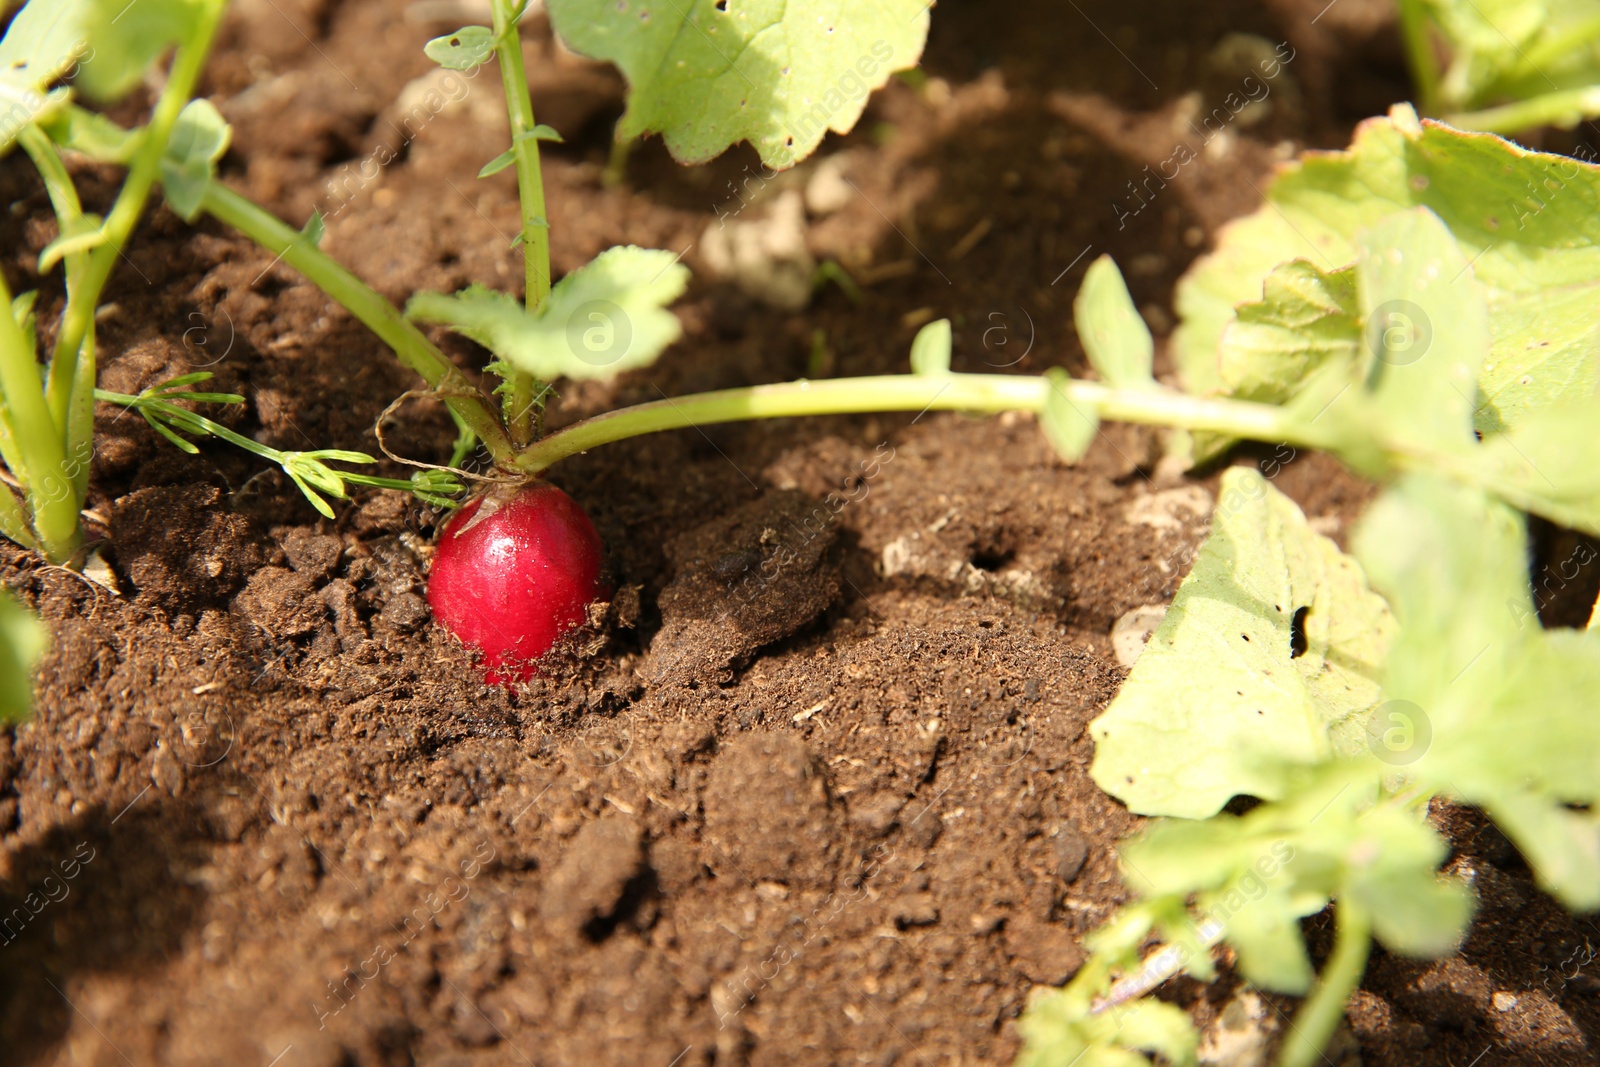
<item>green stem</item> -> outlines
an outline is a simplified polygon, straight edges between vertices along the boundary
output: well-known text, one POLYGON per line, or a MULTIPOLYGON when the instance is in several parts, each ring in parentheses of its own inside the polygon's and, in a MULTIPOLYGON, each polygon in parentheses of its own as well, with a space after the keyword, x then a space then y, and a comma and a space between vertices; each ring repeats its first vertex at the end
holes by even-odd
POLYGON ((61 233, 66 233, 68 227, 83 217, 82 207, 75 187, 54 143, 38 126, 32 124, 22 127, 17 136, 18 144, 23 148, 39 172, 56 215, 61 233))
MULTIPOLYGON (((498 62, 510 120, 513 156, 518 180, 521 220, 520 234, 525 266, 525 308, 535 314, 544 304, 551 290, 549 228, 546 212, 535 117, 524 66, 517 20, 527 0, 493 0, 493 24, 498 62)), ((512 439, 518 446, 529 444, 537 434, 535 414, 540 387, 529 373, 514 370, 508 379, 511 387, 505 409, 512 439)))
MULTIPOLYGON (((75 500, 80 507, 86 497, 93 433, 93 387, 95 376, 95 337, 92 320, 81 344, 79 357, 65 365, 52 360, 44 387, 51 415, 58 428, 64 427, 65 449, 81 458, 72 480, 75 500)), ((68 234, 81 225, 85 218, 77 191, 54 143, 39 127, 30 124, 19 131, 18 141, 42 177, 58 221, 59 233, 68 234)), ((69 306, 81 288, 90 257, 86 251, 65 255, 63 265, 69 306)))
POLYGON ((1600 88, 1591 86, 1551 93, 1497 107, 1445 116, 1445 121, 1460 128, 1495 133, 1509 133, 1544 125, 1568 129, 1589 118, 1600 114, 1600 88))
POLYGON ((1409 67, 1418 90, 1419 110, 1425 115, 1432 115, 1437 107, 1440 76, 1438 64, 1430 36, 1428 17, 1424 0, 1399 0, 1400 23, 1409 67))
MULTIPOLYGON (((549 435, 518 454, 514 467, 535 475, 560 460, 600 445, 658 431, 776 417, 894 411, 957 410, 979 412, 1042 411, 1052 384, 1044 378, 978 374, 955 374, 938 376, 897 375, 786 383, 733 389, 660 400, 595 416, 549 435)), ((1094 382, 1071 380, 1060 385, 1074 404, 1091 408, 1107 419, 1213 431, 1260 440, 1284 441, 1308 447, 1326 447, 1334 442, 1277 407, 1241 401, 1198 398, 1163 389, 1121 389, 1094 382)))
POLYGON ((239 194, 214 181, 207 188, 201 209, 246 235, 319 286, 394 350, 401 363, 419 374, 477 436, 501 465, 509 465, 515 453, 497 416, 459 369, 410 321, 387 300, 294 229, 239 194))
MULTIPOLYGON (((207 0, 200 8, 191 37, 179 46, 170 72, 113 208, 101 226, 107 240, 90 253, 74 292, 70 293, 51 361, 51 408, 64 413, 75 400, 87 404, 92 388, 83 388, 81 383, 93 381, 92 351, 84 351, 101 293, 119 256, 143 213, 150 192, 159 175, 161 159, 178 116, 191 99, 210 50, 225 6, 224 0, 207 0)), ((78 419, 63 419, 61 425, 78 425, 78 419)))
POLYGON ((1370 948, 1371 934, 1370 918, 1362 907, 1345 896, 1336 904, 1336 935, 1333 953, 1325 966, 1315 989, 1299 1011, 1280 1052, 1279 1067, 1312 1067, 1320 1061, 1322 1053, 1343 1015, 1346 1001, 1361 979, 1370 948))
POLYGON ((37 545, 53 563, 64 563, 79 546, 78 503, 72 490, 74 471, 69 471, 63 440, 47 406, 37 356, 12 312, 12 292, 0 275, 0 393, 7 415, 9 448, 20 460, 21 468, 12 471, 25 486, 37 545))
MULTIPOLYGON (((195 402, 241 403, 243 398, 229 394, 194 393, 181 391, 150 392, 135 395, 95 389, 95 399, 139 411, 159 431, 192 453, 198 450, 173 434, 173 429, 212 436, 279 466, 299 483, 295 468, 296 461, 338 459, 350 462, 373 462, 372 458, 361 453, 327 450, 308 452, 285 452, 258 442, 175 403, 179 399, 195 402)), ((342 484, 317 486, 323 491, 342 499, 346 497, 345 485, 360 485, 410 492, 418 492, 416 484, 409 480, 362 474, 326 467, 322 467, 342 484)), ((306 495, 318 509, 332 517, 324 502, 308 491, 306 495)))

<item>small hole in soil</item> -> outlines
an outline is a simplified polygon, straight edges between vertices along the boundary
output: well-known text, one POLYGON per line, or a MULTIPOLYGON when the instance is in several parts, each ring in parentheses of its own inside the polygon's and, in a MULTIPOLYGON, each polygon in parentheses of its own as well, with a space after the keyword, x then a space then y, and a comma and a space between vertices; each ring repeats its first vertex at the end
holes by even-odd
POLYGON ((618 902, 608 915, 592 917, 582 928, 583 935, 590 941, 596 943, 604 941, 625 921, 635 926, 647 926, 651 917, 650 903, 657 893, 657 881, 654 871, 647 870, 628 880, 618 902))
POLYGON ((973 565, 982 570, 990 572, 996 572, 1000 570, 1014 559, 1015 555, 1013 550, 989 549, 982 549, 975 552, 972 559, 973 565))

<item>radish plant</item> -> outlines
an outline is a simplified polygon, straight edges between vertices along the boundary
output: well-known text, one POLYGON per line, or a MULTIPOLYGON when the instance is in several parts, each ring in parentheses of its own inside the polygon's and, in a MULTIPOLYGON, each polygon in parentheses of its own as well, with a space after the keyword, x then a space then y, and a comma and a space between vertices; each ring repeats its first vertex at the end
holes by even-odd
MULTIPOLYGON (((1279 1055, 1288 1067, 1314 1064, 1361 975, 1372 940, 1403 956, 1443 956, 1464 937, 1473 906, 1468 882, 1436 873, 1449 848, 1422 818, 1435 796, 1483 808, 1519 848, 1541 886, 1575 911, 1600 907, 1600 725, 1588 704, 1600 680, 1600 613, 1585 631, 1540 628, 1528 578, 1525 511, 1592 534, 1600 532, 1600 484, 1592 429, 1600 415, 1600 323, 1593 311, 1600 228, 1593 219, 1600 169, 1429 123, 1403 108, 1363 126, 1349 152, 1313 154, 1277 178, 1260 212, 1232 224, 1180 284, 1175 355, 1191 390, 1269 400, 1340 430, 1346 462, 1364 469, 1362 438, 1414 459, 1357 526, 1350 555, 1313 532, 1298 507, 1245 467, 1225 473, 1211 532, 1168 612, 1110 707, 1093 723, 1095 782, 1138 813, 1163 817, 1125 848, 1124 877, 1136 898, 1090 938, 1091 958, 1064 990, 1037 998, 1023 1018, 1024 1065, 1141 1063, 1146 1052, 1177 1064, 1196 1062, 1197 1037, 1185 1011, 1145 996, 1172 974, 1213 977, 1212 947, 1226 942, 1244 979, 1267 990, 1309 996, 1279 1055), (1336 942, 1320 976, 1314 973, 1298 923, 1333 903, 1336 942), (1558 173, 1569 196, 1535 200, 1527 193, 1558 173), (1263 802, 1239 817, 1221 809, 1239 795, 1263 802), (1140 960, 1152 936, 1166 946, 1140 960)), ((1218 455, 1226 440, 1195 434, 1198 455, 1218 455)))

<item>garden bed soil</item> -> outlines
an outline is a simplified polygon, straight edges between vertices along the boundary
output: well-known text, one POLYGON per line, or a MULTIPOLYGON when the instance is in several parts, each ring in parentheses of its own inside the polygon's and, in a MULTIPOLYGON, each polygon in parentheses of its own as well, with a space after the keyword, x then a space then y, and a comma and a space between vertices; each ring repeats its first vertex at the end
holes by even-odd
MULTIPOLYGON (((526 688, 487 688, 466 652, 431 623, 422 593, 435 515, 395 494, 364 493, 327 523, 278 475, 222 446, 180 456, 134 416, 102 408, 90 511, 121 594, 3 546, 0 576, 43 614, 51 634, 32 722, 0 733, 0 915, 12 916, 0 954, 0 1061, 22 1064, 657 1064, 1009 1063, 1029 988, 1065 981, 1084 958, 1080 940, 1123 899, 1113 850, 1140 823, 1092 784, 1086 727, 1122 681, 1108 633, 1125 612, 1169 599, 1205 529, 1217 478, 1172 475, 1153 431, 1111 425, 1080 465, 1062 465, 1028 417, 864 416, 710 428, 608 446, 553 471, 597 522, 618 592, 603 618, 526 688), (782 546, 797 558, 769 581, 756 564, 782 546)), ((1303 146, 1343 146, 1353 123, 1406 93, 1389 14, 1377 3, 1005 4, 946 1, 935 9, 926 72, 876 96, 855 134, 825 144, 856 188, 807 225, 811 252, 840 262, 865 288, 860 304, 830 285, 804 313, 771 310, 705 269, 706 228, 758 219, 819 168, 769 180, 742 148, 701 170, 678 169, 654 141, 636 147, 622 187, 601 182, 622 87, 610 70, 559 52, 536 16, 526 46, 539 116, 567 137, 545 153, 557 272, 617 242, 680 250, 696 271, 681 341, 650 371, 563 391, 550 423, 661 395, 792 378, 903 371, 914 327, 939 314, 955 319, 957 370, 1086 368, 1070 325, 1072 295, 1093 256, 1114 253, 1159 337, 1169 331, 1172 284, 1225 220, 1252 209, 1273 163, 1303 146), (1232 122, 1163 186, 1140 184, 1248 74, 1237 32, 1294 50, 1253 118, 1232 122)), ((440 83, 419 47, 454 26, 418 19, 422 4, 238 0, 205 87, 236 128, 224 178, 295 223, 323 210, 329 250, 397 302, 416 289, 519 285, 513 176, 471 177, 506 140, 495 78, 440 83)), ((192 229, 157 209, 120 263, 99 322, 104 386, 128 392, 201 367, 248 402, 222 418, 277 448, 375 448, 373 422, 414 381, 366 331, 272 257, 210 223, 192 229)), ((1481 900, 1464 954, 1431 964, 1375 953, 1336 1060, 1372 1064, 1593 1064, 1600 1029, 1594 922, 1567 916, 1534 886, 1512 847, 1473 811, 1435 810, 1481 900)), ((56 312, 60 287, 31 266, 53 232, 44 189, 15 157, 0 166, 8 279, 56 312)), ((1247 452, 1339 540, 1372 492, 1324 458, 1247 452)), ((1282 1032, 1294 1002, 1243 994, 1227 975, 1212 987, 1179 980, 1165 990, 1219 1040, 1282 1032)), ((389 447, 424 460, 447 457, 453 430, 437 404, 416 399, 390 419, 389 447)), ((102 208, 114 178, 86 169, 89 199, 102 208)), ((475 373, 483 352, 445 337, 446 351, 475 373)))

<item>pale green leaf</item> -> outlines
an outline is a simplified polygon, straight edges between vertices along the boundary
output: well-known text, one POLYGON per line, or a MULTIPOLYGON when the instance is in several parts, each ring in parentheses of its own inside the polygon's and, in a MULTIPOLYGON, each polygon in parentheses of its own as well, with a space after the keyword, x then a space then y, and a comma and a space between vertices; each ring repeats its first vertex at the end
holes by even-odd
POLYGON ((7 117, 0 125, 0 154, 10 147, 23 126, 48 120, 66 104, 69 94, 63 90, 49 90, 49 86, 70 71, 86 52, 83 3, 58 0, 31 0, 15 15, 0 43, 0 111, 7 117))
POLYGON ((1373 399, 1372 410, 1383 420, 1385 441, 1413 443, 1439 451, 1464 451, 1472 441, 1477 378, 1489 348, 1489 330, 1483 296, 1456 242, 1439 218, 1425 207, 1396 214, 1361 230, 1356 237, 1358 289, 1363 322, 1367 385, 1373 399))
POLYGON ((1077 463, 1087 451, 1099 429, 1098 411, 1092 406, 1076 402, 1069 397, 1066 385, 1069 380, 1066 372, 1058 368, 1051 368, 1044 376, 1048 384, 1045 405, 1038 415, 1041 428, 1049 442, 1060 457, 1068 463, 1077 463))
POLYGON ((100 114, 70 103, 45 124, 45 129, 53 140, 63 148, 81 153, 97 161, 121 164, 127 164, 136 153, 143 137, 143 129, 126 130, 100 114))
POLYGON ((1473 911, 1473 895, 1459 879, 1439 877, 1434 869, 1449 855, 1449 845, 1416 814, 1388 803, 1364 812, 1352 825, 1353 833, 1341 850, 1344 866, 1342 895, 1360 904, 1371 918, 1375 937, 1394 953, 1421 958, 1437 958, 1455 951, 1465 933, 1473 911))
POLYGON ((1314 973, 1299 927, 1300 918, 1289 895, 1281 890, 1268 890, 1230 916, 1226 928, 1226 940, 1237 950, 1239 970, 1251 984, 1271 991, 1301 996, 1310 989, 1314 973))
POLYGON ((326 234, 326 224, 325 219, 320 209, 314 209, 301 231, 301 235, 313 246, 319 246, 326 234))
POLYGON ((102 219, 97 215, 87 214, 73 217, 58 236, 46 245, 39 255, 37 267, 40 273, 48 273, 56 263, 69 255, 90 250, 104 243, 106 236, 101 226, 102 219))
POLYGON ((1408 776, 1428 787, 1486 810, 1518 845, 1543 885, 1576 910, 1600 907, 1600 841, 1593 816, 1570 807, 1600 805, 1600 718, 1593 714, 1593 694, 1600 691, 1600 632, 1543 629, 1534 611, 1527 578, 1525 538, 1521 516, 1482 491, 1418 473, 1405 478, 1372 508, 1355 534, 1355 548, 1375 583, 1392 602, 1400 626, 1383 676, 1387 694, 1410 704, 1408 716, 1427 725, 1426 740, 1400 764, 1408 776))
POLYGON ((1035 995, 1017 1024, 1024 1044, 1012 1067, 1149 1067, 1150 1062, 1141 1052, 1160 1054, 1169 1065, 1194 1065, 1199 1040, 1187 1011, 1153 999, 1135 1001, 1093 1015, 1067 991, 1035 995))
POLYGON ((1484 482, 1506 501, 1567 526, 1600 536, 1600 433, 1600 398, 1591 397, 1557 404, 1541 411, 1537 418, 1521 420, 1513 430, 1487 438, 1477 453, 1475 466, 1484 473, 1484 482))
POLYGON ((1138 388, 1152 385, 1153 341, 1149 330, 1135 307, 1120 273, 1110 255, 1102 255, 1089 266, 1074 303, 1076 329, 1091 365, 1104 381, 1117 387, 1138 388))
POLYGON ((192 221, 198 216, 206 189, 214 179, 216 164, 226 152, 231 138, 231 129, 213 104, 201 98, 190 101, 179 115, 161 161, 161 177, 164 196, 175 214, 187 221, 192 221))
MULTIPOLYGON (((32 669, 48 643, 41 623, 15 601, 9 591, 0 588, 0 723, 19 721, 27 717, 31 705, 32 669)), ((10 492, 0 485, 0 492, 10 492)))
POLYGON ((490 28, 482 26, 466 26, 453 33, 430 40, 424 46, 424 54, 441 67, 451 70, 472 70, 486 62, 493 56, 495 49, 494 35, 490 28))
POLYGON ((549 0, 547 7, 555 32, 573 51, 617 64, 629 83, 627 107, 616 133, 622 141, 653 132, 662 134, 672 155, 684 164, 708 161, 738 141, 750 141, 767 167, 788 168, 812 153, 828 130, 847 133, 859 119, 871 91, 882 86, 893 72, 916 66, 926 38, 930 6, 923 0, 890 0, 850 6, 816 0, 549 0))
MULTIPOLYGON (((1263 280, 1279 265, 1301 258, 1326 275, 1346 268, 1358 259, 1357 234, 1398 211, 1426 206, 1446 224, 1487 299, 1491 347, 1478 375, 1482 401, 1475 406, 1475 428, 1487 435, 1515 427, 1561 398, 1593 394, 1600 381, 1600 168, 1561 156, 1531 152, 1493 136, 1463 132, 1431 122, 1420 122, 1402 105, 1387 118, 1363 122, 1349 151, 1308 155, 1284 170, 1268 189, 1266 206, 1222 229, 1215 252, 1200 259, 1179 283, 1176 299, 1180 322, 1173 339, 1174 357, 1188 389, 1205 395, 1226 394, 1231 390, 1219 367, 1219 352, 1239 306, 1261 301, 1263 280)), ((1293 392, 1304 365, 1299 352, 1288 351, 1275 383, 1278 393, 1293 392)), ((1269 368, 1255 371, 1252 381, 1275 385, 1269 368)))
POLYGON ((1325 365, 1354 366, 1360 351, 1361 321, 1353 268, 1326 273, 1302 258, 1277 266, 1265 280, 1261 300, 1241 305, 1221 336, 1218 358, 1219 377, 1227 394, 1261 402, 1281 403, 1289 398, 1294 386, 1325 365))
POLYGON ((515 148, 504 151, 482 167, 476 176, 481 179, 491 176, 513 165, 515 161, 515 148))
POLYGON ((202 0, 73 0, 73 6, 82 8, 88 51, 72 84, 93 100, 107 102, 120 98, 140 83, 149 67, 170 48, 190 37, 200 14, 202 0))
POLYGON ((919 330, 912 343, 910 355, 910 364, 912 372, 919 375, 944 375, 950 372, 952 345, 952 332, 950 319, 939 319, 925 325, 919 330))
POLYGON ((505 361, 545 382, 560 378, 605 379, 652 362, 681 334, 681 324, 667 306, 684 292, 690 274, 672 253, 627 246, 611 249, 558 282, 538 314, 529 314, 513 297, 475 286, 453 296, 434 293, 417 293, 407 306, 407 315, 418 320, 444 324, 479 343, 505 361))
POLYGON ((1215 813, 1236 794, 1271 799, 1285 794, 1285 768, 1314 763, 1364 745, 1365 715, 1381 701, 1377 679, 1393 627, 1386 605, 1368 589, 1360 566, 1326 538, 1312 532, 1299 508, 1251 468, 1232 468, 1224 476, 1210 534, 1167 613, 1114 702, 1090 725, 1097 749, 1091 772, 1097 784, 1139 813, 1200 818, 1215 813), (1304 636, 1303 653, 1292 639, 1297 616, 1304 636))

